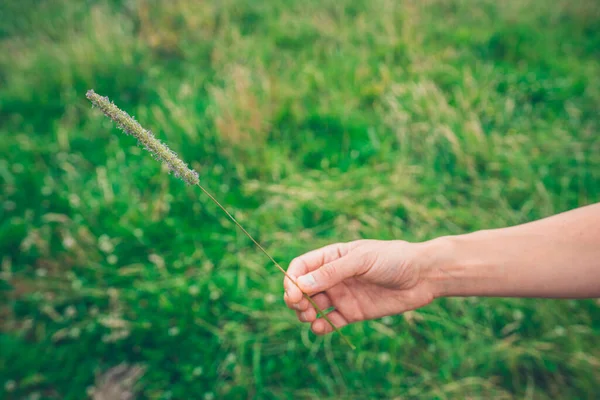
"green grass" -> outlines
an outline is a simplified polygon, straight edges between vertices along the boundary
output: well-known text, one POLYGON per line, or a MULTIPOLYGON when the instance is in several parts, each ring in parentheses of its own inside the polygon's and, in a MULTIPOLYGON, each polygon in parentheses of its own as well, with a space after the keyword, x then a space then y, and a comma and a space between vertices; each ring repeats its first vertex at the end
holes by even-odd
POLYGON ((423 1, 365 0, 171 1, 4 1, 0 7, 0 398, 80 399, 94 383, 95 375, 122 362, 145 365, 146 373, 140 382, 141 399, 457 398, 594 398, 600 369, 600 304, 596 301, 553 301, 510 299, 446 299, 405 315, 357 324, 343 330, 360 350, 353 352, 335 335, 317 338, 284 307, 280 273, 201 193, 175 179, 89 105, 84 95, 89 88, 109 97, 167 143, 199 172, 201 180, 284 266, 298 254, 330 242, 364 238, 424 240, 438 236, 521 223, 600 200, 600 7, 595 0, 423 1))

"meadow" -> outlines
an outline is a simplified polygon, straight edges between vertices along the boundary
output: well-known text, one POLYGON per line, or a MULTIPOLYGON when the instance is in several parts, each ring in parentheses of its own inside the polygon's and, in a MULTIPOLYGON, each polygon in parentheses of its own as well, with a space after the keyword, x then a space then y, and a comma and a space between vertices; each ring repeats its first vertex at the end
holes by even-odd
POLYGON ((174 178, 86 101, 88 88, 109 97, 164 141, 199 173, 200 180, 284 266, 301 253, 329 243, 363 238, 419 240, 523 223, 600 200, 600 4, 595 0, 423 0, 274 0, 70 1, 2 0, 0 12, 0 399, 79 399, 91 396, 102 373, 124 363, 144 369, 135 386, 140 399, 513 399, 595 398, 600 380, 600 301, 450 298, 403 315, 351 325, 342 330, 359 349, 352 352, 336 334, 317 338, 284 306, 281 274, 200 190, 174 178))

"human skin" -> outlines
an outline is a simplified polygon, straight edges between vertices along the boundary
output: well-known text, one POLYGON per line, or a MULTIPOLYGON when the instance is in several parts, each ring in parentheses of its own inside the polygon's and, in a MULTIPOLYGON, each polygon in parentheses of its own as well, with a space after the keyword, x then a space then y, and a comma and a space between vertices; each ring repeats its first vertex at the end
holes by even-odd
MULTIPOLYGON (((572 299, 600 297, 600 202, 526 224, 505 228, 479 231, 463 235, 441 237, 421 243, 412 243, 400 240, 385 241, 365 240, 333 244, 307 253, 294 259, 287 271, 305 293, 311 296, 321 309, 335 308, 327 315, 338 328, 350 323, 398 314, 422 307, 441 297, 481 296, 486 297, 568 298, 572 299)), ((302 295, 301 290, 286 278, 284 299, 288 307, 295 310, 300 321, 310 323, 314 334, 327 334, 333 330, 323 318, 318 318, 315 309, 302 295)))

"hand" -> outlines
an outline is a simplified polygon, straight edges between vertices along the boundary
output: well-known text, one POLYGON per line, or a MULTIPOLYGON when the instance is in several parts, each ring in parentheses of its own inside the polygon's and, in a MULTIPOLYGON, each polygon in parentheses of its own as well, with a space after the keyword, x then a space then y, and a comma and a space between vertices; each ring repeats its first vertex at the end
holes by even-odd
MULTIPOLYGON (((360 240, 354 242, 333 244, 305 254, 292 261, 287 272, 289 276, 296 280, 302 291, 311 296, 317 305, 323 310, 334 307, 327 317, 339 328, 350 323, 397 314, 427 305, 435 298, 433 283, 428 280, 429 272, 428 257, 424 244, 395 241, 360 240)), ((331 326, 322 318, 317 318, 316 310, 289 279, 285 277, 284 282, 285 293, 284 299, 288 307, 295 310, 300 321, 312 323, 311 329, 317 334, 325 334, 332 331, 331 326)))

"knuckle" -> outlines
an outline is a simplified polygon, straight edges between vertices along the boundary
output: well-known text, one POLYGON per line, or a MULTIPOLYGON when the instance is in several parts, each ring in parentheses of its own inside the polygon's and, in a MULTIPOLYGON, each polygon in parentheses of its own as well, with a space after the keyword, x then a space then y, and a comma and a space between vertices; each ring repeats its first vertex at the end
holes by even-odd
POLYGON ((305 311, 308 309, 308 304, 309 304, 307 300, 306 299, 302 299, 300 302, 295 305, 296 306, 298 310, 305 311))
POLYGON ((338 243, 335 247, 337 259, 342 258, 347 251, 346 249, 347 245, 346 243, 338 243))
POLYGON ((311 316, 309 312, 307 312, 299 311, 298 313, 297 311, 298 317, 298 319, 303 322, 310 322, 311 318, 311 316))
POLYGON ((376 262, 377 257, 377 253, 369 251, 362 251, 357 255, 358 265, 358 274, 363 273, 367 271, 373 267, 376 262))
POLYGON ((319 335, 324 335, 326 332, 326 328, 324 323, 325 322, 319 319, 313 322, 311 328, 314 334, 319 335))
MULTIPOLYGON (((296 264, 300 262, 300 257, 297 257, 293 258, 289 265, 291 267, 292 267, 296 264)), ((289 268, 288 269, 289 271, 289 268)))
POLYGON ((330 264, 321 269, 322 274, 325 279, 330 279, 335 278, 338 272, 338 268, 335 264, 330 264))
POLYGON ((298 269, 301 267, 305 266, 305 262, 303 256, 299 256, 292 259, 292 260, 289 265, 288 270, 289 271, 293 271, 298 269))

